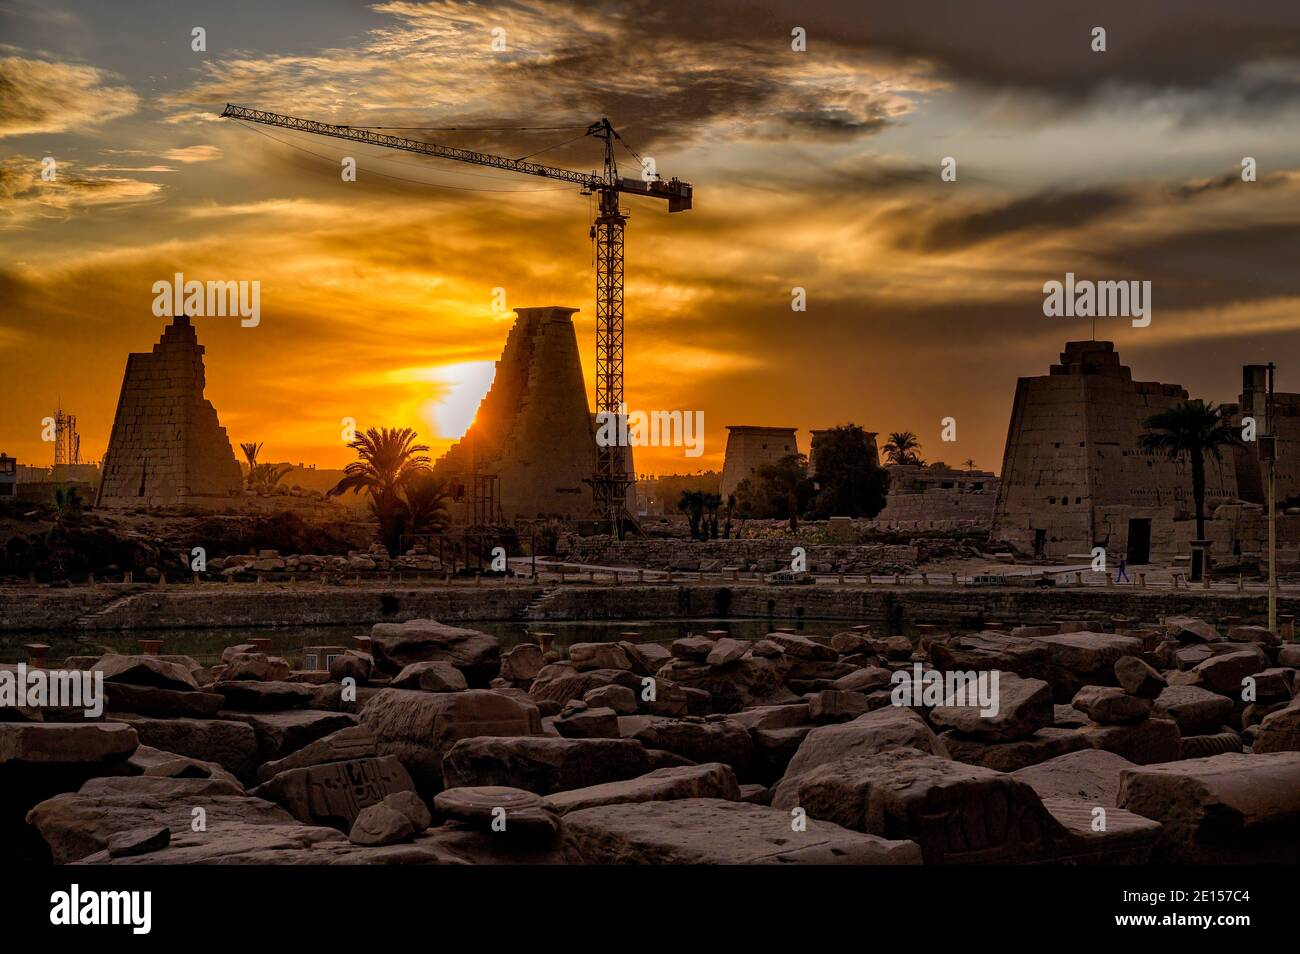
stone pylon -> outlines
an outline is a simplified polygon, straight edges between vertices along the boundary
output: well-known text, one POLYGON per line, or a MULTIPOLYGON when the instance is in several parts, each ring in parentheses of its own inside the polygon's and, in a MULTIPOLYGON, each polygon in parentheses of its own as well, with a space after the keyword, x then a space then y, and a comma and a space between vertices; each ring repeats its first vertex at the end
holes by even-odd
POLYGON ((729 425, 720 490, 724 500, 735 491, 741 482, 755 473, 761 465, 775 463, 785 457, 799 453, 796 436, 797 428, 791 427, 729 425))
POLYGON ((584 481, 593 475, 596 457, 595 437, 572 316, 578 309, 552 306, 515 309, 517 318, 509 334, 491 386, 465 436, 435 463, 435 472, 448 479, 463 495, 455 516, 462 522, 472 522, 477 485, 480 502, 489 483, 494 486, 494 512, 486 522, 553 517, 574 520, 592 517, 592 491, 584 481))
POLYGON ((204 397, 205 380, 204 351, 187 316, 176 316, 151 352, 129 354, 97 499, 97 506, 109 507, 225 504, 242 490, 242 476, 225 429, 220 425, 215 407, 204 397))
MULTIPOLYGON (((1190 398, 1181 385, 1133 380, 1130 367, 1123 365, 1112 341, 1067 341, 1059 363, 1051 366, 1048 374, 1018 379, 1005 449, 991 539, 1011 543, 1024 552, 1060 560, 1090 560, 1093 547, 1103 547, 1114 558, 1123 553, 1134 565, 1172 558, 1179 551, 1174 520, 1188 521, 1193 513, 1189 461, 1142 448, 1145 420, 1190 398)), ((1237 480, 1231 453, 1218 460, 1206 460, 1206 511, 1237 496, 1237 480)))

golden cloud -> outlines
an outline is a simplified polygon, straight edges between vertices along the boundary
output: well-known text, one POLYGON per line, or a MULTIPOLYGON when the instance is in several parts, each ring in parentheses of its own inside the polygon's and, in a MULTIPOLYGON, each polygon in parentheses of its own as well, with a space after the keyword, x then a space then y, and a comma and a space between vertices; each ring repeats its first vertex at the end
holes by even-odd
POLYGON ((75 163, 67 162, 56 164, 54 179, 42 179, 42 159, 20 155, 0 159, 0 231, 22 228, 36 218, 66 218, 77 208, 116 205, 152 200, 162 191, 162 185, 122 177, 88 177, 75 174, 75 163))
POLYGON ((63 132, 100 124, 136 112, 139 97, 127 87, 109 85, 111 74, 94 67, 15 57, 0 58, 0 137, 63 132))
POLYGON ((222 156, 222 150, 216 146, 204 144, 200 144, 166 150, 161 157, 167 160, 185 163, 197 163, 215 160, 222 156))

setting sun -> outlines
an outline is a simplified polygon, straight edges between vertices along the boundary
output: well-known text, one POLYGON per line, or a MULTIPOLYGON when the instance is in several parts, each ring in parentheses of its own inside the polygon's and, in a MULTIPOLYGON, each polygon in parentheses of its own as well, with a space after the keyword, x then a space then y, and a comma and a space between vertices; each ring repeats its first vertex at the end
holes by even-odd
POLYGON ((495 361, 472 361, 440 366, 429 369, 432 379, 440 389, 446 389, 441 397, 427 402, 421 407, 421 423, 428 424, 430 437, 439 440, 459 440, 472 423, 479 404, 491 385, 495 369, 495 361))

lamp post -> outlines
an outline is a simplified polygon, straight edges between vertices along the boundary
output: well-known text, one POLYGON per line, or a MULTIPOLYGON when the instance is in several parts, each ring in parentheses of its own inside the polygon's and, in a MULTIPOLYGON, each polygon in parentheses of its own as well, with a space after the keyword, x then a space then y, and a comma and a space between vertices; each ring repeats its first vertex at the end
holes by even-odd
POLYGON ((1275 464, 1277 452, 1277 441, 1274 429, 1274 414, 1273 401, 1275 364, 1271 361, 1267 366, 1267 388, 1265 400, 1265 411, 1266 433, 1261 436, 1259 447, 1261 461, 1266 465, 1267 477, 1268 559, 1268 630, 1277 635, 1276 527, 1275 506, 1275 464))

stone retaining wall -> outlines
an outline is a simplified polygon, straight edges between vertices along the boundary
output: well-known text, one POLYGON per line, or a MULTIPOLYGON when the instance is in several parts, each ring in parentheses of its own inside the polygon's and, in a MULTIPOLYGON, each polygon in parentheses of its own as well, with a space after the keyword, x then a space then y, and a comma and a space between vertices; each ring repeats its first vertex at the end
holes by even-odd
MULTIPOLYGON (((1065 619, 1107 622, 1117 615, 1152 622, 1163 616, 1184 614, 1216 619, 1232 615, 1251 623, 1266 618, 1266 597, 1262 594, 1083 588, 999 588, 924 586, 873 586, 728 584, 690 582, 650 584, 538 586, 528 584, 431 586, 261 586, 229 584, 111 587, 36 592, 16 587, 0 591, 0 633, 365 624, 429 617, 447 622, 705 618, 837 619, 872 623, 883 631, 899 631, 923 622, 972 629, 991 619, 1009 623, 1042 622, 1065 619)), ((1279 613, 1300 614, 1300 597, 1279 598, 1279 613)))
POLYGON ((809 571, 826 573, 900 572, 917 566, 918 552, 915 546, 887 544, 804 544, 796 537, 694 541, 643 539, 618 541, 609 536, 568 536, 559 542, 556 554, 563 559, 578 563, 680 570, 716 569, 731 566, 768 571, 790 568, 793 547, 804 546, 809 571))

